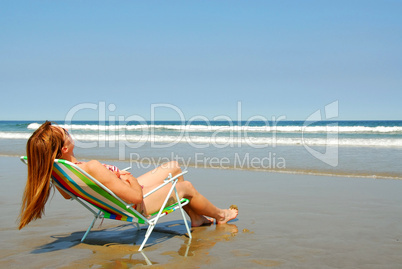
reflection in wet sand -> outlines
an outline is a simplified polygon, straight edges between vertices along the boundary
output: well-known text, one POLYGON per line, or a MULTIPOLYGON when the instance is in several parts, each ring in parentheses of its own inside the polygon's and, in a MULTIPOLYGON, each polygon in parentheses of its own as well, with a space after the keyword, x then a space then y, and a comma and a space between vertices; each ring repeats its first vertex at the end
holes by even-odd
POLYGON ((213 259, 209 254, 214 246, 219 242, 230 241, 234 239, 238 232, 237 226, 233 224, 225 224, 205 226, 192 228, 192 232, 193 238, 191 239, 179 232, 185 226, 169 223, 165 223, 154 230, 158 232, 151 238, 152 244, 139 253, 138 251, 139 245, 128 243, 140 241, 143 235, 143 230, 134 234, 130 233, 124 225, 101 231, 103 235, 99 238, 93 238, 85 243, 79 244, 75 247, 80 248, 91 249, 93 254, 91 258, 80 261, 76 261, 77 264, 85 264, 91 267, 112 268, 130 268, 135 266, 148 265, 163 265, 164 268, 170 265, 174 268, 177 264, 191 268, 198 264, 211 263, 213 259), (168 244, 162 242, 169 240, 182 240, 182 244, 177 248, 178 244, 174 243, 168 244), (109 243, 107 240, 115 241, 109 243), (168 256, 172 257, 169 259, 165 258, 168 256))
POLYGON ((180 256, 191 257, 191 259, 187 261, 193 264, 202 264, 209 261, 211 259, 208 256, 211 250, 218 242, 227 241, 233 240, 238 233, 238 229, 236 225, 227 223, 227 224, 204 226, 193 228, 192 232, 193 238, 182 244, 178 251, 167 251, 161 254, 164 255, 168 255, 176 260, 180 258, 180 256))

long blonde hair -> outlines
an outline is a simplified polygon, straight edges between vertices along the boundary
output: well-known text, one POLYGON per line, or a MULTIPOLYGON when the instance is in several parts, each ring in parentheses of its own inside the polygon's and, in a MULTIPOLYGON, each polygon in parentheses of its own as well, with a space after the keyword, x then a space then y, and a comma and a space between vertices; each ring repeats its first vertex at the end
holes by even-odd
POLYGON ((60 128, 56 128, 48 121, 47 121, 37 129, 28 140, 26 148, 28 160, 28 177, 23 196, 20 215, 19 216, 19 229, 21 229, 33 220, 40 218, 44 212, 44 208, 49 196, 51 187, 50 180, 54 159, 62 156, 62 148, 64 144, 64 133, 60 128))

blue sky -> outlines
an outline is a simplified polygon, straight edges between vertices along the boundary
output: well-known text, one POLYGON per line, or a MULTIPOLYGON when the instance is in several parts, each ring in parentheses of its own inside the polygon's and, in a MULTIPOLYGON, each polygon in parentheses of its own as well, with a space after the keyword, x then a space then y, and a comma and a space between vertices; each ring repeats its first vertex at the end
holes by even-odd
POLYGON ((238 114, 238 102, 241 102, 243 120, 258 115, 269 119, 282 116, 290 120, 303 120, 316 111, 335 101, 339 102, 339 120, 402 119, 402 1, 155 1, 16 1, 0 1, 0 86, 2 94, 0 110, 0 120, 60 120, 69 115, 78 120, 97 120, 100 112, 96 109, 77 109, 106 103, 106 116, 127 118, 134 115, 150 120, 152 104, 156 104, 155 119, 178 120, 178 111, 159 104, 169 104, 181 111, 187 119, 200 115, 209 118, 224 115, 235 119, 238 114), (110 103, 116 108, 112 112, 108 108, 110 103))

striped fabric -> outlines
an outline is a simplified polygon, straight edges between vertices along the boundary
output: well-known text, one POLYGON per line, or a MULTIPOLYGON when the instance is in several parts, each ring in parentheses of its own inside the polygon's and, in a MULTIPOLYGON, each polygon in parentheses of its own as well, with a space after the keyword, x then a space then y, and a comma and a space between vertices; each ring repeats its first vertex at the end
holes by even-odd
POLYGON ((103 217, 106 218, 120 220, 124 221, 144 223, 144 221, 136 214, 138 214, 124 204, 99 186, 89 178, 65 161, 61 159, 54 163, 52 174, 52 179, 58 183, 62 188, 93 205, 104 213, 103 217))
MULTIPOLYGON (((55 159, 52 172, 52 180, 60 189, 76 199, 76 200, 94 214, 94 219, 80 241, 83 242, 93 226, 96 220, 100 217, 143 224, 147 224, 148 228, 143 241, 139 249, 140 252, 144 247, 157 222, 160 218, 180 209, 187 232, 190 239, 192 238, 190 229, 187 223, 184 211, 182 207, 188 204, 189 200, 185 198, 180 199, 180 201, 170 206, 166 206, 168 200, 173 191, 178 201, 179 197, 175 187, 179 177, 187 173, 187 170, 172 177, 170 174, 166 181, 144 196, 151 194, 170 183, 171 185, 170 190, 166 197, 164 202, 159 210, 147 218, 143 216, 132 207, 126 203, 95 179, 75 164, 62 159, 55 159), (100 210, 97 214, 88 204, 100 210)), ((20 156, 21 161, 27 164, 28 160, 26 156, 20 156)), ((136 226, 139 230, 139 225, 136 226)))

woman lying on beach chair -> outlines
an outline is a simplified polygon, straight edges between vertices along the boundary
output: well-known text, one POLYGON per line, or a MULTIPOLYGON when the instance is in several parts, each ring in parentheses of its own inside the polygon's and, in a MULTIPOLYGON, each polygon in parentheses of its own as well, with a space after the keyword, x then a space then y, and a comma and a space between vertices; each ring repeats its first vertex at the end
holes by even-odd
MULTIPOLYGON (((47 121, 37 129, 29 139, 27 145, 28 169, 28 178, 24 193, 19 220, 19 230, 33 220, 41 217, 44 211, 44 206, 48 199, 50 190, 50 181, 54 159, 64 159, 76 164, 86 172, 92 176, 127 203, 136 204, 136 209, 146 215, 151 214, 160 208, 170 189, 166 186, 153 195, 143 199, 143 194, 159 186, 168 175, 177 175, 182 171, 176 161, 170 162, 162 165, 154 170, 136 178, 126 171, 121 171, 114 166, 102 164, 98 161, 80 162, 74 157, 74 142, 66 129, 53 125, 47 121)), ((194 227, 212 223, 223 224, 237 217, 238 210, 234 208, 226 209, 219 209, 198 192, 189 181, 185 181, 181 175, 176 186, 180 198, 187 198, 190 202, 183 208, 191 219, 191 225, 194 227)), ((65 193, 61 192, 66 199, 65 193)))

